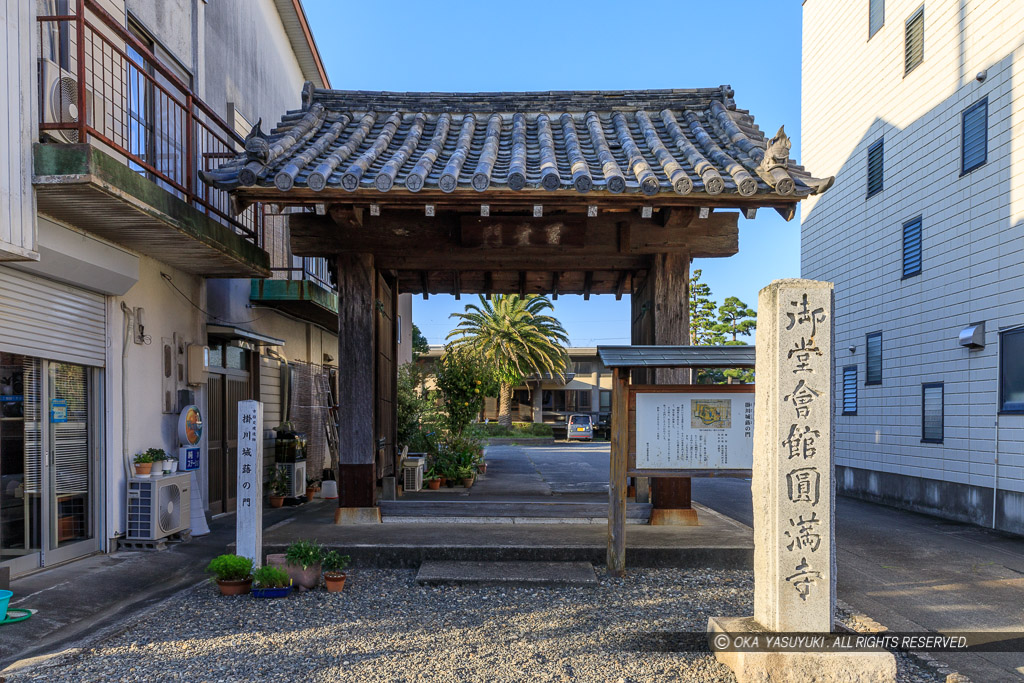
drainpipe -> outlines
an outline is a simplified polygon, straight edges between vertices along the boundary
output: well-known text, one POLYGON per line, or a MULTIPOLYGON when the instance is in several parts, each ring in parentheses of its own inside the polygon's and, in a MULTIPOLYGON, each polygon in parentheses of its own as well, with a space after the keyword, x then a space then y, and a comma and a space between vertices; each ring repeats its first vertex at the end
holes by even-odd
POLYGON ((996 521, 997 501, 998 489, 999 467, 999 414, 997 409, 995 424, 994 453, 993 501, 992 512, 992 528, 996 529, 996 521))

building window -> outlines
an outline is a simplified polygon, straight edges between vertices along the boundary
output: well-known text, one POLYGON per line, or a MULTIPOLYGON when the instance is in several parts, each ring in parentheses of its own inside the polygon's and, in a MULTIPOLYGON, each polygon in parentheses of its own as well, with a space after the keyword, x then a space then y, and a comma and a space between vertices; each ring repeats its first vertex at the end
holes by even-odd
POLYGON ((600 404, 599 407, 600 412, 610 412, 611 408, 611 391, 607 390, 600 390, 599 397, 600 404))
POLYGON ((1024 328, 1004 332, 1000 333, 1000 406, 1001 412, 1015 413, 1024 413, 1024 328))
POLYGON ((882 382, 882 332, 874 332, 866 335, 866 370, 865 385, 880 385, 882 382))
POLYGON ((984 98, 964 111, 962 117, 962 169, 961 174, 965 174, 986 163, 987 159, 987 98, 984 98))
POLYGON ((922 384, 922 443, 942 443, 943 439, 944 405, 944 386, 942 382, 922 384))
POLYGON ((869 0, 869 40, 884 24, 884 0, 869 0))
POLYGON ((882 191, 883 187, 884 151, 884 139, 880 139, 868 148, 867 177, 867 197, 870 197, 882 191))
POLYGON ((847 366, 843 368, 843 395, 842 397, 843 415, 857 415, 857 368, 854 364, 853 366, 847 366))
POLYGON ((924 7, 922 6, 906 21, 905 32, 905 75, 909 73, 923 61, 924 25, 924 7))
POLYGON ((593 365, 591 362, 582 361, 574 363, 574 370, 575 374, 582 375, 591 374, 593 371, 593 365))
POLYGON ((903 278, 919 275, 922 269, 922 218, 919 216, 903 224, 903 278))

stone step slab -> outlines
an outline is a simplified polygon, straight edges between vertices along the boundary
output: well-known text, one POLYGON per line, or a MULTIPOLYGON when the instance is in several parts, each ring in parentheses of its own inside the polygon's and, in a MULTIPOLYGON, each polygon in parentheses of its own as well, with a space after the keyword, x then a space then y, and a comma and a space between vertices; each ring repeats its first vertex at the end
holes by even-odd
POLYGON ((597 586, 598 580, 593 565, 588 562, 556 562, 534 561, 513 562, 497 561, 448 561, 426 560, 420 566, 416 579, 420 585, 476 585, 499 586, 597 586))

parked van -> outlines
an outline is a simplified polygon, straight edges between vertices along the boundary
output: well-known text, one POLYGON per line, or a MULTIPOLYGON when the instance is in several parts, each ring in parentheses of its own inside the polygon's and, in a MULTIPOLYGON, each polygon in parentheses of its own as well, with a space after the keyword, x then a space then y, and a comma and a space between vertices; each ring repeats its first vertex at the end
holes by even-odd
POLYGON ((589 441, 593 439, 593 424, 592 417, 587 414, 574 414, 569 417, 567 424, 567 440, 585 440, 589 441))

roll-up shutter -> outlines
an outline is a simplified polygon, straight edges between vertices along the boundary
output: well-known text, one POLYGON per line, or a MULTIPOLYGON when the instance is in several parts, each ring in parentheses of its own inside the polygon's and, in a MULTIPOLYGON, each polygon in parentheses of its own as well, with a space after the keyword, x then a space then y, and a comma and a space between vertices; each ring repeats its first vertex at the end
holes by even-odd
POLYGON ((102 367, 105 363, 106 341, 105 296, 9 269, 0 267, 0 349, 13 353, 85 365, 102 367))

